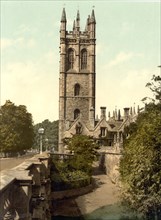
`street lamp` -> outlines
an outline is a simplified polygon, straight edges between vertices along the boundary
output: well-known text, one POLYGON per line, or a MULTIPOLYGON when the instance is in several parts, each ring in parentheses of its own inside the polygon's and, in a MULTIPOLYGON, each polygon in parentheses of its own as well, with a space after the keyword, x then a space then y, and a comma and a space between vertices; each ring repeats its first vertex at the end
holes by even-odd
POLYGON ((40 128, 39 127, 38 132, 40 136, 40 154, 42 154, 42 137, 44 133, 44 128, 40 128))
POLYGON ((46 151, 48 151, 48 143, 49 139, 47 138, 45 139, 46 147, 46 151))

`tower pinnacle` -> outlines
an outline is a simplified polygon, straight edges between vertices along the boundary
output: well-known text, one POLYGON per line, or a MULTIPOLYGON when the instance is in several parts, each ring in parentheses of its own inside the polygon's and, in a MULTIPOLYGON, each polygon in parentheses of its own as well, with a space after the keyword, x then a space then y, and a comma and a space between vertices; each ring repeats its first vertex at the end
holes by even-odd
POLYGON ((90 21, 93 23, 96 23, 95 16, 94 9, 92 9, 91 17, 90 21))
POLYGON ((75 21, 74 19, 73 26, 73 30, 75 30, 75 21))
POLYGON ((66 15, 65 8, 63 8, 61 20, 61 22, 66 22, 66 15))
POLYGON ((77 13, 77 17, 76 20, 79 21, 80 21, 80 14, 78 9, 77 13))
POLYGON ((78 32, 80 28, 80 18, 79 9, 77 12, 76 23, 76 28, 78 32))

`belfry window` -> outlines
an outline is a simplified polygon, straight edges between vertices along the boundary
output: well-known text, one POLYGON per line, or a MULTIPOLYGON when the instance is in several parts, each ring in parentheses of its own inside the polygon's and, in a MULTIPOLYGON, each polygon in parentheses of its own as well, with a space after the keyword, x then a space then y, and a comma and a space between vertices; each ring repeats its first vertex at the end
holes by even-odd
POLYGON ((74 89, 74 96, 79 96, 80 94, 80 86, 77 82, 77 84, 75 84, 74 89))
POLYGON ((73 49, 70 48, 68 51, 68 63, 69 69, 73 69, 74 63, 74 53, 73 49))
POLYGON ((74 112, 74 118, 75 120, 78 116, 79 117, 80 114, 80 110, 79 109, 75 109, 74 112))
POLYGON ((87 69, 87 50, 85 49, 84 48, 81 52, 81 69, 87 69))

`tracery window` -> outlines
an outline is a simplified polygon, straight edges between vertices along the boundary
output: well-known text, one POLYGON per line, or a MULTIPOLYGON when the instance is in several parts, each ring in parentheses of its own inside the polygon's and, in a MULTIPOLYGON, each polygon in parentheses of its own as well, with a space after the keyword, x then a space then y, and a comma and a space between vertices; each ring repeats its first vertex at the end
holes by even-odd
POLYGON ((68 51, 68 63, 69 69, 73 69, 74 63, 74 51, 71 47, 68 51))
POLYGON ((81 69, 87 69, 87 50, 85 49, 84 48, 81 52, 81 69))
POLYGON ((77 82, 77 84, 75 84, 74 89, 74 96, 79 96, 80 94, 80 86, 77 82))
POLYGON ((80 114, 80 110, 79 109, 75 109, 74 112, 74 118, 75 120, 78 116, 79 117, 80 114))

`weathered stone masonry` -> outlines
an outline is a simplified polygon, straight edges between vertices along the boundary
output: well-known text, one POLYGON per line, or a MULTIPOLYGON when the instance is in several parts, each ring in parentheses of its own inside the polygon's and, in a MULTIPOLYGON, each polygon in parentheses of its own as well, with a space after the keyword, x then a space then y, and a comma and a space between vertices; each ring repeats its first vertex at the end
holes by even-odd
POLYGON ((18 219, 25 220, 46 220, 51 218, 50 213, 50 192, 51 194, 50 185, 50 168, 49 157, 44 154, 42 155, 38 155, 32 158, 27 160, 20 165, 12 169, 0 172, 1 181, 0 190, 0 219, 9 220, 14 220, 18 219))
POLYGON ((81 117, 81 120, 87 123, 88 121, 88 126, 93 128, 94 124, 95 112, 95 24, 96 24, 95 20, 94 9, 92 12, 91 17, 88 17, 86 26, 85 31, 80 31, 80 16, 78 10, 76 19, 73 24, 73 31, 66 31, 66 24, 67 22, 65 9, 63 9, 61 20, 60 35, 60 66, 59 89, 59 151, 63 153, 63 140, 65 136, 64 134, 72 125, 76 118, 81 117), (92 118, 91 115, 91 108, 92 110, 92 118))
POLYGON ((101 111, 100 118, 95 117, 96 88, 96 22, 94 10, 93 9, 91 15, 88 16, 86 26, 84 31, 80 31, 80 15, 78 10, 76 18, 73 24, 73 31, 67 31, 66 24, 67 26, 67 21, 65 9, 63 9, 61 20, 60 33, 60 61, 59 84, 59 153, 65 152, 63 140, 66 138, 70 138, 76 134, 91 136, 102 146, 115 146, 117 145, 122 146, 123 140, 123 132, 125 127, 135 120, 139 109, 136 114, 135 108, 124 108, 124 116, 121 116, 120 110, 115 109, 112 116, 110 113, 106 117, 106 107, 102 106, 101 111))

